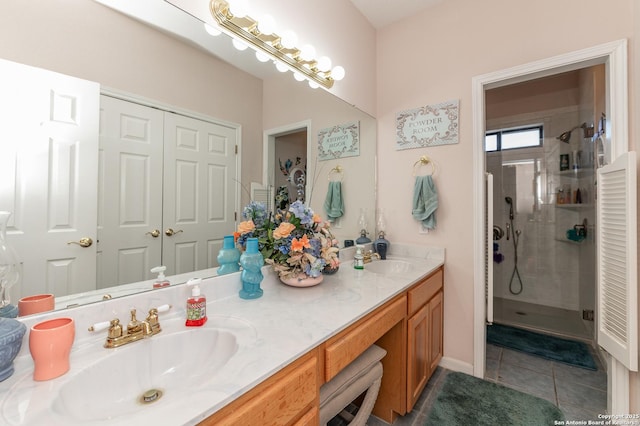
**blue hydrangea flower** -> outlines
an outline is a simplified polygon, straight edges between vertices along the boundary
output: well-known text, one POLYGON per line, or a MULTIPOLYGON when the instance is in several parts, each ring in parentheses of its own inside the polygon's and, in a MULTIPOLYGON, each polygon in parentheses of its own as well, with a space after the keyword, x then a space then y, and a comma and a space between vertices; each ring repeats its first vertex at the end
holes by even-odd
POLYGON ((242 215, 245 220, 251 219, 254 223, 257 228, 261 227, 265 223, 267 216, 267 210, 265 204, 259 202, 251 201, 243 210, 242 215))
POLYGON ((296 218, 300 219, 300 223, 303 225, 309 225, 313 224, 313 211, 309 208, 304 205, 300 200, 298 200, 291 204, 289 211, 293 213, 296 218))

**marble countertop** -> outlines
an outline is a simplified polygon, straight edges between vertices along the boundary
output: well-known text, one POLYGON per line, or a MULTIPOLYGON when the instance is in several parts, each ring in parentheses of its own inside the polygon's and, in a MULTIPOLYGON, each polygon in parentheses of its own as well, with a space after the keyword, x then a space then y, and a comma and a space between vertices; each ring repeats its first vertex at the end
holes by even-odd
MULTIPOLYGON (((46 382, 32 381, 33 364, 28 351, 28 335, 24 340, 22 350, 15 362, 16 373, 0 384, 0 418, 8 425, 65 425, 82 424, 119 425, 156 422, 160 424, 191 425, 198 423, 309 351, 399 294, 419 279, 444 264, 444 250, 399 246, 392 246, 390 257, 399 257, 414 264, 411 271, 392 278, 365 270, 354 270, 350 260, 344 260, 337 274, 325 276, 322 285, 308 288, 294 288, 283 285, 269 268, 264 268, 265 278, 262 284, 265 293, 260 299, 244 300, 239 298, 240 281, 237 273, 203 281, 202 290, 207 297, 207 312, 209 320, 204 327, 189 328, 190 333, 201 333, 204 339, 208 329, 227 330, 237 337, 237 351, 223 366, 186 389, 167 389, 162 399, 156 403, 119 413, 116 405, 109 419, 95 419, 63 415, 65 401, 60 401, 65 385, 89 366, 125 350, 131 350, 131 356, 145 356, 145 346, 165 335, 184 330, 185 311, 183 305, 188 294, 186 286, 159 289, 149 293, 119 299, 83 308, 71 313, 51 313, 25 321, 28 325, 55 316, 75 316, 77 333, 71 356, 71 370, 63 376, 46 382), (155 306, 169 302, 175 306, 169 313, 161 315, 162 333, 157 336, 116 349, 101 348, 107 332, 91 334, 85 330, 92 322, 115 316, 126 322, 125 312, 132 306, 155 306)), ((87 404, 87 411, 94 412, 100 408, 101 401, 93 401, 94 395, 87 394, 88 402, 72 401, 77 404, 87 404)), ((127 358, 126 353, 121 353, 123 363, 127 358)))

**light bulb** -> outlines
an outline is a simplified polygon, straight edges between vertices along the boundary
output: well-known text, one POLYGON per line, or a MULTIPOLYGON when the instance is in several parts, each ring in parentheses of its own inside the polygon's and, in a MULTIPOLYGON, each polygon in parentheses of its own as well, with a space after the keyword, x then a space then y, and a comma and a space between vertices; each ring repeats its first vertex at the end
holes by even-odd
POLYGON ((304 44, 306 45, 302 46, 300 55, 301 59, 306 60, 304 61, 309 61, 313 60, 316 54, 316 50, 313 46, 309 44, 304 44))
POLYGON ((271 59, 270 58, 268 55, 261 51, 256 51, 255 55, 259 62, 267 62, 271 59))
POLYGON ((221 31, 219 30, 215 27, 207 23, 204 23, 205 30, 209 35, 213 36, 217 36, 221 34, 221 31))
POLYGON ((258 21, 258 29, 262 34, 269 35, 275 33, 277 27, 275 19, 270 15, 263 15, 258 21))
POLYGON ((316 89, 320 87, 319 84, 314 81, 310 80, 309 81, 308 85, 309 83, 310 88, 315 89, 316 89))
POLYGON ((332 65, 332 62, 330 58, 326 56, 323 56, 319 58, 317 62, 317 69, 323 72, 326 72, 330 70, 332 65))
POLYGON ((298 72, 294 72, 294 78, 298 81, 303 81, 305 80, 305 76, 302 74, 298 72))
POLYGON ((248 45, 244 42, 240 40, 234 38, 232 41, 233 46, 237 49, 237 50, 242 51, 246 50, 248 47, 248 45))
POLYGON ((298 37, 297 37, 296 33, 290 30, 285 30, 282 35, 281 38, 281 42, 282 46, 288 49, 290 49, 294 48, 298 41, 298 37))
POLYGON ((287 66, 284 64, 280 62, 276 62, 276 69, 281 72, 286 72, 289 70, 287 66))
POLYGON ((345 71, 343 67, 341 66, 337 66, 333 68, 331 72, 331 76, 334 80, 338 81, 342 80, 345 76, 345 71))

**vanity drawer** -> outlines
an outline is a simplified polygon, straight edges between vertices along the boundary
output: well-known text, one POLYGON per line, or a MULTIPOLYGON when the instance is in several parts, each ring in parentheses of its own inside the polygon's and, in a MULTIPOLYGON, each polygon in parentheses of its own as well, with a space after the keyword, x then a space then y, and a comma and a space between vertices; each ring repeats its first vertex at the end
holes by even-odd
POLYGON ((443 269, 439 267, 439 269, 423 281, 408 291, 408 315, 411 316, 430 300, 443 286, 443 269))
POLYGON ((403 296, 391 302, 379 309, 373 314, 363 319, 328 341, 325 347, 325 379, 327 382, 337 375, 338 373, 373 344, 396 324, 404 319, 406 307, 406 298, 403 294, 403 296))

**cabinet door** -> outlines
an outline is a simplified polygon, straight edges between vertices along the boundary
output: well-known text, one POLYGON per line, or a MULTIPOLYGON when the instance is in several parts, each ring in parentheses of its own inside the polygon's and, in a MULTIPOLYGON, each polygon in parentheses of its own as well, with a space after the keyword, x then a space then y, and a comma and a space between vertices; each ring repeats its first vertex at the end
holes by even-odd
POLYGON ((411 411, 426 384, 430 374, 430 360, 429 356, 431 352, 428 347, 430 340, 429 332, 430 330, 428 305, 423 305, 408 321, 408 331, 407 335, 408 345, 407 360, 408 364, 407 373, 407 412, 411 411))
POLYGON ((439 291, 428 304, 428 311, 429 343, 428 347, 429 353, 428 358, 429 370, 428 375, 431 376, 443 356, 443 292, 439 291))

